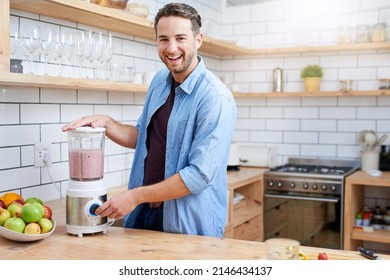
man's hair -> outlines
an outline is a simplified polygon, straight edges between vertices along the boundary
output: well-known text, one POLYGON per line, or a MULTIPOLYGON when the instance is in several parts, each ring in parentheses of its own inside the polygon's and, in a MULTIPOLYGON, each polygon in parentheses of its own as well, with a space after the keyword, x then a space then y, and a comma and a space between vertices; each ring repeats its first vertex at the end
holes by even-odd
POLYGON ((155 17, 154 28, 154 29, 157 35, 157 27, 159 20, 163 17, 175 16, 184 18, 190 20, 192 24, 192 29, 194 36, 198 35, 200 31, 201 25, 202 25, 201 18, 196 9, 184 3, 169 3, 171 4, 167 4, 160 9, 155 17))

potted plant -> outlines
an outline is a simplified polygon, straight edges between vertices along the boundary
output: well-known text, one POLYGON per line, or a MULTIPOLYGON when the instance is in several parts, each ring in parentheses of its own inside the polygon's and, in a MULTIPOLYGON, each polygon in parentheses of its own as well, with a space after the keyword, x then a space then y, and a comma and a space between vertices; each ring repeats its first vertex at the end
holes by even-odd
POLYGON ((319 91, 320 81, 323 75, 323 71, 321 66, 315 64, 313 65, 308 65, 302 69, 301 73, 301 77, 304 81, 305 89, 308 92, 317 92, 319 91))

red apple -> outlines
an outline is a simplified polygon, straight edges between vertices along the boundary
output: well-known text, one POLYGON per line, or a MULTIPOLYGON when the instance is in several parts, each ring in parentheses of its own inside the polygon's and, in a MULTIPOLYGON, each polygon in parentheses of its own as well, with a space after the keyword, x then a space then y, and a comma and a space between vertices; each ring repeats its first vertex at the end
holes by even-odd
POLYGON ((39 224, 37 223, 31 223, 27 224, 24 230, 24 233, 27 234, 40 234, 41 232, 41 228, 39 224))
POLYGON ((0 226, 3 226, 7 219, 11 218, 11 214, 10 213, 7 209, 1 208, 0 209, 0 226))
POLYGON ((6 209, 8 207, 6 207, 4 202, 1 200, 0 201, 0 208, 6 209))
POLYGON ((323 253, 319 253, 318 258, 318 260, 327 260, 328 258, 327 254, 325 252, 323 253))
POLYGON ((51 231, 53 229, 53 225, 52 221, 46 218, 42 218, 38 223, 41 228, 41 233, 44 234, 42 233, 47 233, 51 231))
POLYGON ((50 207, 46 205, 43 206, 44 210, 44 216, 42 217, 49 219, 52 217, 52 211, 50 207))
POLYGON ((12 218, 7 219, 5 223, 4 222, 4 227, 8 229, 16 232, 23 233, 26 226, 26 225, 22 218, 10 217, 12 218))
POLYGON ((16 200, 12 202, 14 203, 18 203, 22 205, 24 205, 25 202, 20 199, 16 199, 16 200))

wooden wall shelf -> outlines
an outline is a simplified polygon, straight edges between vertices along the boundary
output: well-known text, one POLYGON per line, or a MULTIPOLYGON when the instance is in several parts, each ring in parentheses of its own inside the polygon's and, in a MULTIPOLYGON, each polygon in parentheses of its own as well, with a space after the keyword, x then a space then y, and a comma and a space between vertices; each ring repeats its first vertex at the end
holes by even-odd
POLYGON ((359 91, 339 92, 341 91, 329 92, 285 92, 281 93, 277 92, 265 92, 261 93, 257 92, 249 93, 245 93, 235 92, 234 95, 235 98, 276 98, 299 97, 337 97, 360 96, 375 96, 390 95, 390 89, 388 90, 383 90, 363 91, 359 91))
MULTIPOLYGON (((149 85, 140 84, 126 83, 107 81, 81 79, 29 74, 7 73, 0 73, 0 85, 7 86, 18 86, 23 87, 27 86, 31 87, 50 88, 75 89, 96 90, 119 91, 129 92, 146 93, 149 85)), ((278 93, 274 92, 268 93, 234 93, 234 98, 277 98, 300 97, 332 97, 355 96, 390 96, 390 90, 375 90, 373 91, 355 91, 346 93, 342 92, 320 92, 316 93, 298 92, 292 92, 278 93)))
POLYGON ((26 74, 6 73, 0 73, 0 85, 8 86, 33 87, 51 88, 74 89, 97 90, 117 91, 132 92, 146 93, 148 86, 141 84, 124 83, 107 81, 93 80, 80 79, 68 78, 56 77, 40 75, 26 74))
MULTIPOLYGON (((154 40, 153 22, 143 18, 135 16, 121 10, 108 8, 83 1, 77 0, 10 0, 10 8, 61 19, 84 24, 146 39, 154 40)), ((376 43, 354 44, 337 45, 325 46, 321 45, 315 46, 303 46, 280 48, 248 48, 239 46, 230 41, 216 39, 205 36, 199 52, 220 57, 251 56, 278 55, 300 53, 323 52, 333 52, 377 50, 390 50, 390 43, 376 43)))
MULTIPOLYGON (((20 75, 9 73, 9 38, 8 34, 9 24, 9 8, 47 16, 88 25, 150 40, 154 40, 153 22, 141 17, 134 16, 122 10, 108 8, 79 0, 1 0, 0 27, 1 32, 0 49, 0 85, 23 86, 54 88, 100 90, 143 92, 147 91, 147 85, 140 85, 103 81, 75 79, 24 74, 20 75)), ((319 52, 390 50, 390 42, 325 46, 305 46, 282 48, 268 48, 252 49, 239 46, 229 41, 219 40, 205 36, 200 52, 222 58, 227 57, 270 55, 276 55, 300 53, 319 52)), ((343 93, 339 92, 329 92, 307 93, 302 92, 274 93, 234 93, 235 98, 294 97, 346 96, 371 96, 390 95, 390 90, 364 91, 343 93)))

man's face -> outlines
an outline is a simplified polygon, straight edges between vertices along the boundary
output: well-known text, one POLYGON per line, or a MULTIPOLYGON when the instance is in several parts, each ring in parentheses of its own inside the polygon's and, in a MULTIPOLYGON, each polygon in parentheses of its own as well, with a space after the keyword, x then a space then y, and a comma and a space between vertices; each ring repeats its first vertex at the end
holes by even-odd
POLYGON ((169 16, 171 17, 161 17, 157 26, 157 34, 156 38, 159 57, 171 72, 176 81, 182 83, 188 76, 196 66, 198 63, 197 54, 197 50, 201 45, 203 35, 199 34, 194 38, 191 21, 187 19, 179 17, 169 16))

